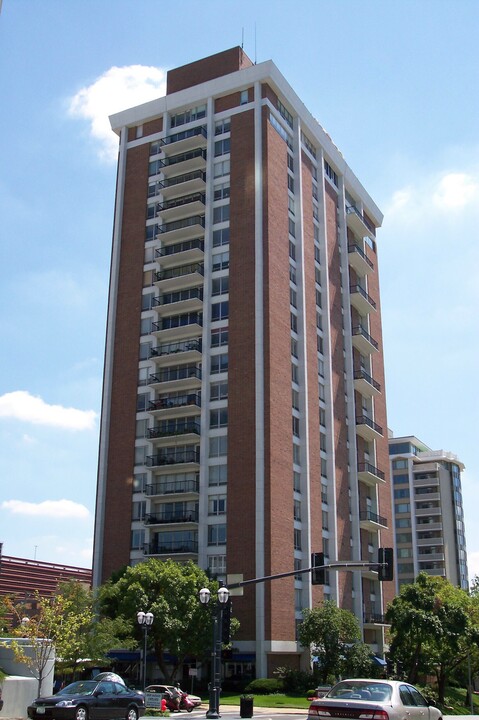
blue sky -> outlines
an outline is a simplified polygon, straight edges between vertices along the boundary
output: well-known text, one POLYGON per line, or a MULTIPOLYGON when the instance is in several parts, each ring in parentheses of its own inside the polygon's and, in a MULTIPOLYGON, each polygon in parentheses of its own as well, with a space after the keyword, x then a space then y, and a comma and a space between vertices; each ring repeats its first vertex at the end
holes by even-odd
POLYGON ((470 0, 305 0, 296 4, 279 0, 176 0, 4 0, 0 18, 0 276, 0 323, 2 330, 0 389, 0 540, 7 555, 86 566, 91 562, 104 340, 115 183, 116 138, 109 129, 107 115, 163 94, 166 70, 242 43, 253 61, 273 60, 307 106, 331 136, 386 217, 378 238, 389 424, 396 436, 413 434, 434 449, 452 450, 467 465, 463 478, 470 577, 479 572, 479 527, 474 506, 479 487, 478 418, 479 341, 478 337, 479 275, 479 92, 479 2, 470 0))

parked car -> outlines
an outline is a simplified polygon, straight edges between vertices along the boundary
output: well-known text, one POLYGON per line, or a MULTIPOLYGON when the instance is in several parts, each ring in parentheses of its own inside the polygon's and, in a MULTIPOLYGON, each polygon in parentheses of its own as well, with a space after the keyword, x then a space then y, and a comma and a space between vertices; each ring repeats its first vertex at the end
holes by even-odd
POLYGON ((342 681, 333 686, 323 697, 313 700, 308 711, 308 720, 324 720, 334 718, 353 720, 364 718, 371 720, 437 720, 442 720, 442 714, 439 709, 430 705, 419 691, 413 686, 405 682, 399 681, 364 679, 352 679, 342 681))
POLYGON ((130 690, 122 683, 109 680, 95 680, 78 681, 68 685, 53 696, 37 698, 27 709, 28 717, 32 720, 82 720, 115 720, 119 718, 126 720, 137 720, 145 713, 145 699, 143 693, 130 690))
MULTIPOLYGON (((194 707, 198 707, 203 702, 199 696, 187 693, 180 689, 180 709, 184 709, 191 711, 194 707)), ((178 689, 171 685, 154 684, 146 687, 145 692, 162 693, 167 701, 172 697, 174 691, 178 689)), ((167 709, 173 710, 173 706, 171 706, 167 709)))

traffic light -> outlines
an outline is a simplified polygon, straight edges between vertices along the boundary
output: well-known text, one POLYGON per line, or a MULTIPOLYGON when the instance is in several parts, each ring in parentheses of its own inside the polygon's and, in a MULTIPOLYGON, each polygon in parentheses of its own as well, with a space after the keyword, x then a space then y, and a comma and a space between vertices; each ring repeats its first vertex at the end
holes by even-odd
POLYGON ((231 641, 231 612, 232 608, 231 599, 230 597, 222 610, 222 624, 221 628, 222 632, 222 645, 228 645, 231 641))
POLYGON ((319 566, 324 566, 324 553, 311 553, 311 585, 325 585, 325 568, 319 566))
POLYGON ((378 577, 379 581, 392 581, 394 576, 393 562, 394 564, 393 548, 378 548, 378 577))

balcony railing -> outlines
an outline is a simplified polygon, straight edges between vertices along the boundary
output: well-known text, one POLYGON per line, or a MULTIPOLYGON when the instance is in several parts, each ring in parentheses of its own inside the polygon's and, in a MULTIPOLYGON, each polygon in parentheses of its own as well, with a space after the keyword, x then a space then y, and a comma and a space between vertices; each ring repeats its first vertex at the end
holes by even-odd
POLYGON ((205 204, 205 193, 194 193, 192 194, 169 200, 163 203, 158 203, 154 205, 158 213, 175 208, 179 208, 188 205, 192 203, 199 202, 205 204))
POLYGON ((365 425, 381 435, 383 435, 383 428, 376 423, 370 418, 366 415, 356 416, 356 425, 365 425))
POLYGON ((184 395, 161 398, 149 402, 149 407, 147 408, 151 411, 182 407, 190 405, 201 407, 201 396, 197 393, 189 393, 184 395))
POLYGON ((202 313, 193 313, 193 312, 180 315, 176 315, 169 317, 163 318, 159 321, 152 324, 153 330, 156 331, 168 330, 196 324, 202 327, 203 323, 202 313))
POLYGON ((199 492, 199 478, 186 480, 182 481, 178 480, 162 481, 146 486, 146 493, 148 496, 176 494, 197 493, 199 492))
POLYGON ((148 196, 152 197, 160 194, 163 189, 173 187, 185 183, 193 181, 197 181, 206 182, 206 173, 202 170, 196 170, 189 173, 186 173, 168 178, 158 181, 154 186, 150 186, 148 196))
POLYGON ((165 158, 161 161, 159 161, 164 167, 168 167, 191 160, 197 158, 201 158, 205 160, 207 155, 205 149, 201 148, 196 149, 165 158))
POLYGON ((363 379, 379 392, 381 391, 381 387, 379 383, 370 376, 363 368, 354 371, 354 379, 357 380, 363 379))
POLYGON ((159 466, 192 463, 199 463, 200 459, 200 451, 194 448, 172 448, 166 452, 147 457, 147 461, 146 463, 148 467, 155 467, 159 466))
POLYGON ((355 243, 348 246, 348 253, 354 253, 358 254, 367 265, 372 269, 374 269, 374 265, 372 261, 368 257, 361 247, 355 243))
POLYGON ((199 225, 204 228, 205 226, 205 216, 196 215, 195 216, 184 218, 174 221, 162 224, 158 226, 158 230, 159 234, 163 234, 177 230, 182 230, 182 229, 194 226, 199 225))
POLYGON ((198 554, 198 541, 187 540, 185 541, 166 541, 144 545, 144 553, 147 555, 168 554, 166 555, 175 554, 198 554))
POLYGON ((156 279, 158 282, 169 279, 182 277, 188 275, 192 274, 197 273, 203 276, 204 274, 204 267, 200 262, 191 264, 169 268, 156 272, 156 279))
POLYGON ((356 326, 353 326, 352 331, 352 336, 359 335, 365 338, 375 349, 379 348, 378 342, 373 338, 372 338, 364 327, 360 325, 356 326))
POLYGON ((166 368, 154 374, 150 374, 148 382, 150 384, 175 381, 190 378, 202 379, 201 367, 194 365, 184 365, 182 366, 166 368))
POLYGON ((202 340, 198 339, 193 340, 187 340, 169 343, 160 344, 156 348, 152 348, 150 352, 150 358, 165 356, 192 351, 202 352, 202 340))
POLYGON ((373 465, 367 462, 358 463, 357 469, 359 473, 369 473, 379 478, 384 481, 385 479, 385 473, 377 468, 373 465))
POLYGON ((386 518, 375 513, 369 510, 365 511, 360 511, 360 521, 367 521, 387 527, 387 520, 386 518))
POLYGON ((187 434, 194 434, 199 435, 201 427, 199 422, 190 418, 166 420, 159 423, 153 427, 148 429, 148 439, 156 439, 170 437, 187 434))
POLYGON ((186 252, 190 250, 198 249, 204 252, 204 240, 200 238, 193 239, 177 243, 157 249, 155 253, 156 257, 164 258, 176 254, 186 252))
POLYGON ((366 611, 363 615, 363 622, 366 624, 387 624, 385 615, 381 613, 374 612, 370 612, 366 611))
POLYGON ((373 299, 360 284, 356 284, 354 285, 350 286, 350 294, 352 295, 356 293, 360 295, 364 299, 368 305, 371 305, 376 310, 376 303, 373 299))
POLYGON ((168 305, 194 299, 203 300, 203 288, 192 288, 188 289, 164 294, 158 297, 153 298, 152 307, 168 305))
POLYGON ((170 145, 183 140, 197 136, 201 136, 207 139, 207 132, 206 127, 202 126, 201 126, 175 133, 161 140, 161 145, 170 145))
POLYGON ((186 510, 182 511, 176 511, 174 512, 164 511, 157 513, 147 514, 145 518, 145 524, 156 524, 179 523, 198 522, 198 511, 194 510, 186 510))
POLYGON ((359 218, 369 231, 373 234, 375 233, 375 229, 373 225, 368 221, 358 209, 355 205, 350 205, 346 207, 346 213, 349 215, 353 214, 359 218))

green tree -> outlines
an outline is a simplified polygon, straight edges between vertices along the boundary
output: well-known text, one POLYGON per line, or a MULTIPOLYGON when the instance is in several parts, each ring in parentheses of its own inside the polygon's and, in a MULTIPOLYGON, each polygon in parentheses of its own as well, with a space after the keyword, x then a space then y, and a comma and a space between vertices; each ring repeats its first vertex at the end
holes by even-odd
POLYGON ((400 595, 395 598, 389 606, 386 615, 387 620, 391 623, 391 641, 389 657, 392 661, 401 664, 405 675, 410 682, 417 682, 420 673, 430 674, 435 673, 437 681, 439 702, 444 702, 447 679, 454 675, 466 661, 471 652, 479 640, 479 598, 464 591, 442 578, 430 576, 425 573, 420 573, 413 584, 402 585, 400 595))
MULTIPOLYGON (((199 590, 207 585, 214 596, 219 584, 207 576, 205 572, 192 562, 181 564, 171 560, 161 561, 153 558, 126 569, 117 575, 115 581, 110 581, 100 588, 100 608, 102 615, 112 617, 122 617, 131 634, 137 637, 138 645, 141 641, 141 630, 137 623, 136 616, 138 611, 151 611, 154 615, 154 621, 148 633, 148 637, 153 646, 159 668, 166 679, 173 681, 186 656, 191 654, 202 657, 211 644, 212 622, 211 613, 199 603, 199 590), (173 669, 170 673, 164 656, 167 651, 174 659, 173 669)), ((236 628, 236 623, 232 623, 232 627, 236 628)))
POLYGON ((299 626, 299 640, 304 647, 309 647, 313 655, 317 656, 321 683, 327 683, 331 678, 346 674, 351 675, 363 670, 366 656, 370 658, 370 649, 365 647, 361 640, 361 632, 359 624, 354 614, 350 611, 338 608, 333 601, 326 601, 312 609, 303 609, 303 620, 299 626))

